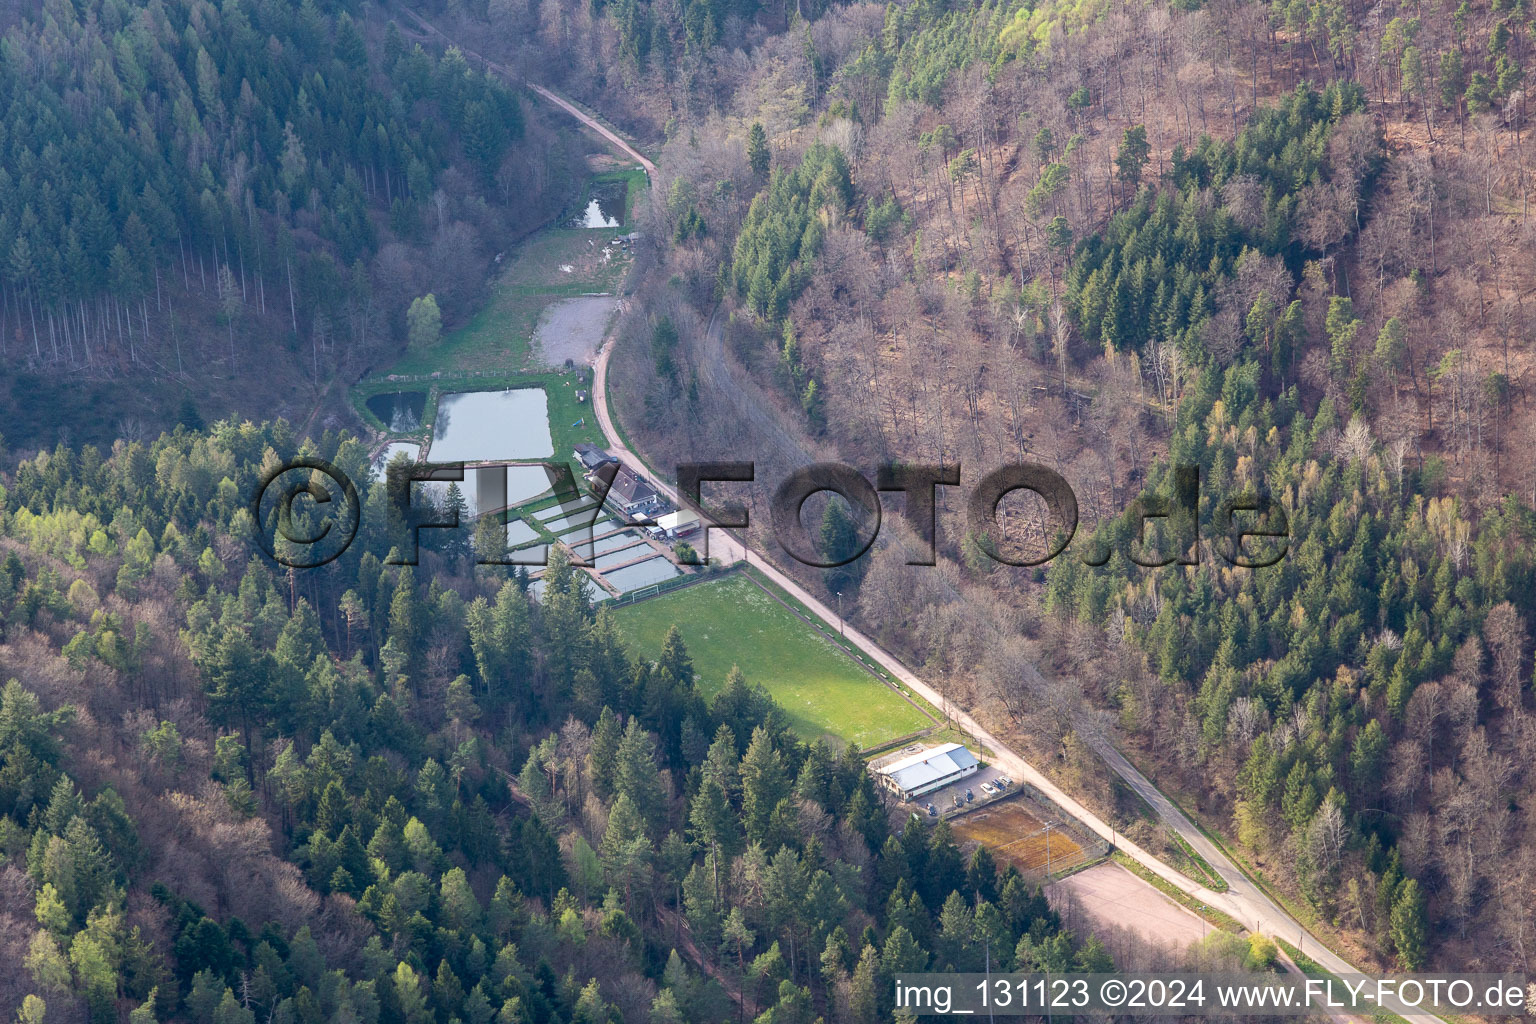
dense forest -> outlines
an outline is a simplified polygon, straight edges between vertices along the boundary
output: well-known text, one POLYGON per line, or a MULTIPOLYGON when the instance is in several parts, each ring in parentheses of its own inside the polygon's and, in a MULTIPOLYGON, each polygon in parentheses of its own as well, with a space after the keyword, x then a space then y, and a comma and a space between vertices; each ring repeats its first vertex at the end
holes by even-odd
MULTIPOLYGON (((491 0, 423 6, 454 37, 587 101, 653 145, 659 162, 614 359, 617 413, 649 457, 756 460, 755 519, 779 471, 811 460, 964 462, 967 482, 1002 461, 1038 460, 1072 480, 1084 521, 1072 551, 1048 567, 1001 567, 943 504, 940 567, 909 567, 899 525, 855 571, 793 570, 824 593, 848 594, 851 617, 1141 842, 1152 830, 1083 737, 1108 732, 1364 966, 1529 969, 1536 861, 1530 773, 1533 660, 1531 280, 1526 75, 1534 25, 1525 0, 1359 6, 1343 0, 852 4, 491 0), (1139 567, 1134 497, 1169 493, 1179 466, 1199 466, 1203 525, 1226 499, 1263 488, 1287 511, 1286 556, 1269 569, 1243 571, 1163 533, 1197 564, 1139 567), (1094 541, 1117 553, 1091 567, 1078 554, 1094 541)), ((706 702, 676 634, 655 663, 633 658, 575 570, 557 561, 536 601, 523 577, 474 566, 466 538, 439 540, 413 569, 388 556, 407 540, 374 486, 359 542, 326 568, 289 573, 255 553, 247 499, 264 469, 303 453, 368 479, 364 444, 311 414, 312 389, 289 421, 203 423, 199 411, 350 373, 402 342, 410 300, 433 291, 450 320, 474 310, 493 253, 561 204, 575 157, 465 52, 417 43, 370 6, 49 0, 0 45, 0 338, 12 395, 0 511, 0 945, 0 1002, 28 1021, 360 1024, 890 1020, 889 977, 923 967, 1107 968, 1106 945, 1067 927, 1025 878, 960 850, 947 825, 889 819, 858 752, 798 741, 764 692, 736 673, 706 702), (122 421, 128 379, 170 383, 193 398, 172 434, 122 421)), ((1008 506, 1011 543, 1043 545, 1049 528, 1037 504, 1008 506)), ((841 544, 860 525, 827 513, 841 544)))
MULTIPOLYGON (((404 339, 404 311, 414 297, 433 292, 451 319, 473 311, 492 255, 520 231, 549 217, 561 201, 562 148, 543 138, 528 149, 521 98, 455 51, 440 54, 366 22, 358 5, 71 2, 51 3, 7 34, 0 83, 0 342, 15 397, 2 428, 13 442, 49 444, 65 421, 48 399, 72 405, 62 379, 152 379, 181 392, 215 416, 239 405, 243 388, 227 383, 273 361, 285 370, 274 383, 314 396, 341 365, 354 370, 404 339)), ((67 426, 108 444, 121 427, 77 407, 67 426)), ((123 408, 111 389, 96 388, 97 397, 123 408)))
POLYGON ((710 702, 700 699, 689 655, 674 630, 657 662, 633 660, 579 572, 557 560, 537 602, 522 576, 472 566, 466 545, 424 551, 420 567, 385 565, 392 539, 370 536, 323 571, 291 575, 256 553, 247 508, 234 497, 274 459, 301 453, 355 465, 362 448, 346 434, 301 443, 286 425, 219 425, 101 451, 61 447, 22 464, 4 495, 0 668, 10 680, 0 695, 0 847, 5 853, 0 1001, 30 1022, 119 1021, 542 1024, 547 1021, 887 1021, 892 973, 933 967, 1106 970, 1112 962, 1100 941, 1066 933, 1036 888, 982 850, 964 859, 947 825, 911 820, 895 832, 858 751, 799 742, 764 691, 735 672, 710 702))
MULTIPOLYGON (((1070 478, 1084 519, 1077 545, 1118 552, 1100 568, 1071 553, 1044 569, 1011 569, 985 557, 952 501, 939 573, 906 567, 907 539, 889 525, 857 573, 786 568, 829 595, 853 582, 861 624, 1130 829, 1147 829, 1077 730, 1109 728, 1361 963, 1528 966, 1530 850, 1531 564, 1530 342, 1533 334, 1526 72, 1531 61, 1532 13, 1520 2, 1353 5, 1345 3, 917 3, 855 4, 727 23, 707 55, 631 44, 633 21, 564 4, 491 3, 484 15, 496 45, 528 62, 530 39, 571 39, 571 59, 545 70, 659 143, 663 171, 651 210, 654 301, 623 324, 617 360, 638 382, 617 400, 652 455, 756 460, 760 479, 814 460, 964 462, 967 480, 1004 461, 1041 461, 1070 478), (1130 561, 1141 522, 1124 511, 1139 494, 1171 493, 1174 465, 1201 468, 1199 565, 1147 569, 1130 561), (1290 523, 1285 557, 1270 570, 1236 570, 1215 556, 1209 530, 1223 501, 1260 488, 1278 499, 1290 523), (650 358, 664 321, 668 359, 650 358)), ((1046 547, 1044 506, 1017 501, 1006 518, 1012 544, 1046 547)), ((767 484, 751 494, 766 519, 767 484)))

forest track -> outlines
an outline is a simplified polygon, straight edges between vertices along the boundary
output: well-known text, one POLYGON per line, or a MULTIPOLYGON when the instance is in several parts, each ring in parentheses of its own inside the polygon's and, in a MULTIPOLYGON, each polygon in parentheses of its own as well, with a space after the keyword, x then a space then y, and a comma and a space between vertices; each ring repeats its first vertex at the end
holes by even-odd
MULTIPOLYGON (((1356 974, 1360 971, 1307 931, 1305 926, 1275 902, 1119 751, 1111 739, 1085 715, 1074 726, 1104 762, 1152 807, 1162 821, 1197 851, 1229 885, 1227 893, 1218 893, 1198 883, 1120 835, 1117 830, 1066 793, 963 710, 928 685, 882 647, 853 626, 844 624, 846 638, 933 706, 946 709, 961 728, 995 753, 995 762, 1018 778, 1036 787, 1081 824, 1165 880, 1194 897, 1225 912, 1249 928, 1293 943, 1325 969, 1336 974, 1356 974)), ((784 426, 755 381, 741 382, 723 343, 722 308, 717 306, 701 339, 699 370, 701 384, 711 387, 759 433, 754 437, 797 466, 816 458, 784 426)), ((729 546, 833 628, 841 620, 832 610, 755 552, 724 531, 714 531, 730 538, 729 546)), ((619 440, 607 403, 606 370, 613 346, 611 339, 599 355, 593 393, 600 424, 617 448, 638 466, 645 464, 619 440)), ((1444 1024, 1437 1016, 1425 1013, 1402 1015, 1415 1024, 1444 1024)), ((1034 684, 1045 686, 1037 668, 1030 666, 1034 684)), ((1337 1021, 1356 1019, 1347 1014, 1329 1013, 1337 1021)), ((656 481, 676 501, 677 494, 662 481, 656 481)))
POLYGON ((539 96, 562 110, 605 139, 643 167, 649 180, 653 180, 657 170, 655 164, 615 131, 609 128, 568 100, 542 84, 522 79, 509 68, 464 45, 409 8, 399 6, 398 11, 423 30, 457 48, 464 54, 481 62, 483 66, 500 74, 514 83, 523 85, 539 96))
MULTIPOLYGON (((947 710, 954 721, 980 744, 993 750, 996 764, 1035 787, 1085 827, 1163 879, 1261 933, 1290 941, 1325 969, 1336 974, 1361 973, 1314 936, 1255 883, 1168 798, 1123 756, 1104 732, 1084 715, 1078 732, 1107 765, 1149 804, 1163 821, 1195 849, 1229 885, 1228 893, 1215 893, 1118 834, 1117 830, 1068 794, 964 711, 910 671, 904 664, 728 531, 719 530, 721 562, 745 561, 765 575, 933 706, 947 710)), ((701 337, 700 379, 750 422, 754 442, 770 444, 779 458, 796 468, 817 458, 784 424, 756 381, 740 381, 723 344, 722 303, 716 305, 701 337)), ((593 406, 612 453, 643 470, 648 465, 623 440, 608 405, 607 372, 614 345, 612 331, 594 363, 593 406)), ((656 167, 619 136, 549 89, 528 81, 527 86, 599 134, 654 174, 656 167)), ((460 45, 460 50, 515 81, 511 70, 460 45)), ((1428 1012, 1401 1015, 1414 1024, 1446 1024, 1442 1019, 1428 1012)), ((419 15, 404 11, 414 22, 453 45, 459 45, 419 15)), ((657 477, 654 485, 677 504, 683 504, 674 487, 657 477)), ((1039 671, 1031 664, 1028 669, 1039 679, 1039 671)))

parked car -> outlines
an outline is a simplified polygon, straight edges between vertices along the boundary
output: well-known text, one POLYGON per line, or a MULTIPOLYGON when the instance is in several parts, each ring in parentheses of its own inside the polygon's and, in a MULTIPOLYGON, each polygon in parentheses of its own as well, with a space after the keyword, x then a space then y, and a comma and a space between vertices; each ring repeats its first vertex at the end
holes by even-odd
POLYGON ((965 794, 965 802, 972 802, 974 798, 974 794, 972 790, 968 788, 965 794))
POLYGON ((999 776, 995 781, 999 788, 1005 788, 1013 784, 1010 778, 1006 776, 999 776))
POLYGON ((983 793, 989 795, 997 794, 998 790, 991 782, 981 783, 981 788, 983 793))
POLYGON ((937 811, 934 805, 930 802, 926 807, 927 814, 930 816, 937 816, 937 811))

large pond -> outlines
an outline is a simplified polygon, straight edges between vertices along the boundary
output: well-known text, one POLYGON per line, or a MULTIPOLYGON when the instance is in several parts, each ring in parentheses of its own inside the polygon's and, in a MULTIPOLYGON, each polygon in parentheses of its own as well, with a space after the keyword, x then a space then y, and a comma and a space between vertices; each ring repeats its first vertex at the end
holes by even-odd
POLYGON ((603 578, 621 592, 626 592, 673 578, 683 573, 664 557, 658 557, 606 573, 603 578))
POLYGON ((592 229, 621 227, 624 218, 627 195, 627 183, 621 181, 600 183, 593 186, 587 206, 573 222, 574 227, 592 229))
POLYGON ((505 459, 537 459, 553 455, 546 396, 542 387, 496 391, 444 394, 439 399, 433 440, 429 452, 430 460, 435 463, 505 459))
POLYGON ((367 399, 365 407, 393 433, 411 433, 421 429, 427 396, 424 391, 403 391, 377 394, 367 399))

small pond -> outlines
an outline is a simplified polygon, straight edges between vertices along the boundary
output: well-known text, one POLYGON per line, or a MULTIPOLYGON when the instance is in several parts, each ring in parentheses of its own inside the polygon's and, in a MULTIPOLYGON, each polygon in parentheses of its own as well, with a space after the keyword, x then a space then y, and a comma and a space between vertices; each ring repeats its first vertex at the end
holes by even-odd
POLYGON ((540 510, 534 514, 534 518, 543 523, 558 518, 563 518, 583 513, 589 513, 595 507, 574 502, 570 504, 556 504, 540 510))
POLYGON ((647 554, 653 554, 655 550, 648 545, 639 545, 633 547, 611 551, 598 555, 592 562, 594 567, 601 570, 611 566, 638 559, 647 554))
MULTIPOLYGON (((546 581, 542 577, 529 582, 528 593, 535 599, 541 599, 543 593, 546 588, 546 581)), ((595 599, 600 599, 608 595, 603 591, 592 582, 589 577, 582 573, 581 578, 588 593, 595 599)))
POLYGON ((584 558, 589 558, 594 554, 600 555, 632 544, 641 539, 639 535, 632 531, 621 531, 595 540, 590 544, 584 542, 575 545, 573 549, 584 558))
POLYGON ((572 222, 573 227, 591 229, 620 227, 624 220, 627 195, 627 183, 622 181, 596 183, 591 189, 587 206, 572 222))
POLYGON ((427 396, 423 391, 404 391, 377 394, 367 399, 365 407, 393 433, 410 433, 421 429, 427 396))
POLYGON ((439 397, 433 441, 429 451, 430 460, 436 463, 504 459, 537 459, 552 456, 552 444, 547 407, 547 396, 541 387, 508 390, 446 394, 439 397))
POLYGON ((538 539, 539 535, 532 527, 522 520, 511 520, 506 525, 506 542, 509 548, 514 548, 531 541, 538 539))
MULTIPOLYGON (((551 520, 543 520, 539 523, 543 528, 556 535, 576 529, 590 530, 594 532, 602 532, 604 527, 593 510, 577 511, 572 515, 551 520)), ((583 535, 580 540, 586 540, 583 535)))
POLYGON ((603 578, 622 593, 671 579, 683 573, 664 557, 658 556, 652 559, 609 572, 603 578))

